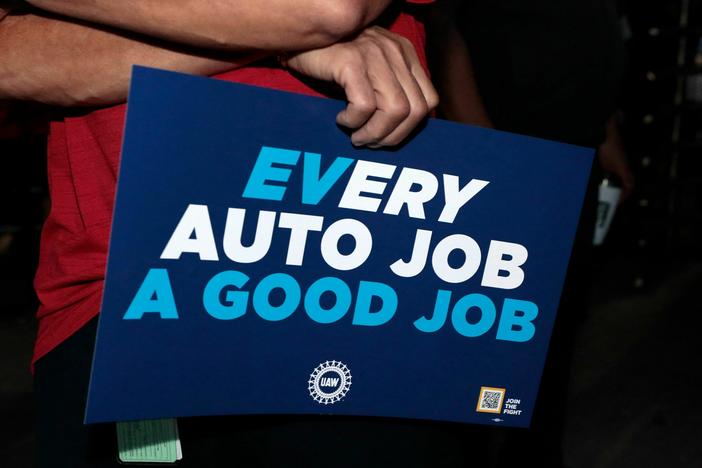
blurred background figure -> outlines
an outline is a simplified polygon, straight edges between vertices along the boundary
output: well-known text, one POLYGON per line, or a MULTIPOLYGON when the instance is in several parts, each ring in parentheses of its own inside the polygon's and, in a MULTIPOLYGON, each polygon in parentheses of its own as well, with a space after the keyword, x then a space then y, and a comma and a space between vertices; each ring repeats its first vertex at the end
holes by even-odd
POLYGON ((25 105, 12 105, 0 102, 0 320, 7 320, 19 317, 27 319, 35 312, 36 302, 32 287, 32 279, 35 271, 39 234, 44 215, 48 209, 45 163, 45 137, 46 127, 39 108, 25 105))
POLYGON ((37 264, 40 229, 49 205, 47 190, 44 109, 23 105, 11 105, 0 102, 0 412, 3 422, 0 426, 0 466, 21 468, 32 466, 34 441, 33 434, 33 421, 32 380, 28 365, 31 358, 36 325, 33 318, 38 304, 32 284, 37 264))
MULTIPOLYGON (((699 194, 700 172, 700 131, 692 138, 682 135, 687 125, 699 125, 702 52, 700 41, 699 2, 618 2, 614 0, 443 0, 435 10, 429 31, 433 77, 442 96, 441 116, 460 122, 595 148, 597 155, 554 331, 531 429, 495 431, 475 435, 490 440, 493 466, 515 466, 529 462, 541 467, 564 467, 563 445, 568 397, 574 393, 569 384, 579 325, 588 319, 593 274, 600 276, 615 258, 621 260, 620 271, 629 283, 608 284, 611 289, 646 289, 655 271, 657 279, 676 270, 675 256, 671 255, 677 240, 690 230, 700 233, 699 221, 702 211, 699 194), (634 193, 636 201, 623 204, 618 217, 626 222, 603 248, 593 251, 592 242, 598 206, 597 187, 605 176, 622 189, 619 202, 625 202, 634 193), (635 168, 640 175, 641 188, 635 192, 635 177, 626 155, 626 147, 642 157, 635 168), (683 161, 696 170, 697 179, 682 175, 677 167, 683 161), (681 148, 697 148, 697 156, 681 157, 681 148), (638 208, 666 205, 667 210, 640 212, 638 208), (697 208, 697 213, 679 213, 683 203, 697 208), (694 196, 681 203, 682 190, 694 196), (666 230, 665 243, 656 228, 666 230), (660 77, 673 77, 659 86, 660 77), (691 109, 698 112, 697 120, 689 115, 691 109), (655 163, 661 172, 647 170, 655 163), (660 35, 668 38, 665 42, 656 40, 660 35)), ((696 257, 691 277, 699 278, 699 245, 696 257)))
MULTIPOLYGON (((615 113, 625 62, 624 46, 615 4, 608 0, 534 0, 527 2, 516 0, 447 0, 435 11, 435 23, 429 34, 434 41, 434 78, 442 95, 444 117, 466 123, 599 149, 598 156, 611 171, 615 171, 626 195, 633 189, 633 180, 621 142, 615 113)), ((561 442, 564 426, 568 382, 577 325, 586 314, 586 299, 591 281, 591 252, 597 205, 596 187, 603 175, 597 164, 593 170, 555 326, 531 428, 527 431, 510 430, 498 433, 496 464, 500 466, 514 466, 527 460, 541 467, 562 467, 563 463, 561 442)))

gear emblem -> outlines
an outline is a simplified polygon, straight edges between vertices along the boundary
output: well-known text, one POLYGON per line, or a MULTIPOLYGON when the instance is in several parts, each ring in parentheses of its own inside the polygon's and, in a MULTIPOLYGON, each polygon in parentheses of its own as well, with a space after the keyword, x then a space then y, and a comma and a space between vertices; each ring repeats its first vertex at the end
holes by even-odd
POLYGON ((308 390, 311 397, 319 403, 325 405, 334 404, 344 398, 350 389, 352 383, 350 370, 342 361, 326 361, 316 367, 310 375, 308 382, 308 390))

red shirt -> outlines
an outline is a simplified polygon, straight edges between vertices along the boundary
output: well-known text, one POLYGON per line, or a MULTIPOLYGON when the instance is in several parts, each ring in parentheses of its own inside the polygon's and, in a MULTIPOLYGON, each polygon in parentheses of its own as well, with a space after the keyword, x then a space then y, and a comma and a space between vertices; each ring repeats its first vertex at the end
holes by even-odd
MULTIPOLYGON (((39 265, 34 285, 41 303, 37 315, 39 324, 33 363, 70 336, 98 314, 101 303, 122 136, 126 106, 120 105, 95 111, 80 117, 68 118, 51 124, 48 146, 48 180, 52 203, 51 212, 44 225, 41 241, 39 265)), ((312 95, 319 94, 283 70, 253 65, 218 75, 216 78, 312 95)), ((411 15, 402 13, 389 29, 412 40, 422 63, 426 65, 424 53, 424 31, 422 25, 411 15)), ((415 3, 429 3, 433 0, 409 0, 415 3)))

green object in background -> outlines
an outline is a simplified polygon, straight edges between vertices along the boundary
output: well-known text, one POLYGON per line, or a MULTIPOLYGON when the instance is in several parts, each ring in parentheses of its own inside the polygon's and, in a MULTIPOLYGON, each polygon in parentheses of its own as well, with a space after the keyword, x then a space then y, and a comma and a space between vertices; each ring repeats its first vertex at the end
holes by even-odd
POLYGON ((148 420, 124 422, 117 422, 117 436, 120 462, 128 463, 174 463, 182 458, 181 449, 176 419, 159 419, 157 420, 148 420))

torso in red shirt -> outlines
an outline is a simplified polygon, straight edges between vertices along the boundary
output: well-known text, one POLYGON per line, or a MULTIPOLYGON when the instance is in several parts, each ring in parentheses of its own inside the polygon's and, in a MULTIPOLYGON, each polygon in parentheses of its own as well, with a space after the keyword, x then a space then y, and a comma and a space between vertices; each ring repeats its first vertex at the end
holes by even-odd
MULTIPOLYGON (((33 362, 42 357, 98 314, 101 302, 125 111, 125 105, 95 111, 83 116, 52 123, 48 148, 48 174, 52 205, 51 212, 45 223, 42 235, 39 267, 35 280, 35 287, 41 304, 38 313, 39 326, 33 362)), ((264 66, 251 66, 218 75, 219 79, 314 95, 319 94, 283 70, 264 66)), ((420 23, 410 14, 401 13, 389 29, 412 40, 424 65, 424 32, 420 23)), ((427 3, 433 0, 414 0, 414 3, 427 3)))

